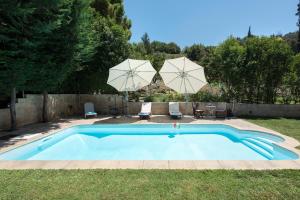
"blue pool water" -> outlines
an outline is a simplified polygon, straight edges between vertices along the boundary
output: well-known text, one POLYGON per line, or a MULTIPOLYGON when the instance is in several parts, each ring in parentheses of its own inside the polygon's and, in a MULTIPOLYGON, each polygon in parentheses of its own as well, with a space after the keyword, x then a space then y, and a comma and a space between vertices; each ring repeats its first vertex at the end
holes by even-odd
POLYGON ((4 153, 0 154, 0 160, 285 160, 298 159, 298 155, 275 144, 284 140, 280 137, 265 133, 252 131, 242 131, 226 125, 201 125, 181 124, 179 128, 174 128, 172 124, 139 125, 129 124, 122 124, 118 125, 82 125, 63 130, 55 134, 20 147, 4 153))

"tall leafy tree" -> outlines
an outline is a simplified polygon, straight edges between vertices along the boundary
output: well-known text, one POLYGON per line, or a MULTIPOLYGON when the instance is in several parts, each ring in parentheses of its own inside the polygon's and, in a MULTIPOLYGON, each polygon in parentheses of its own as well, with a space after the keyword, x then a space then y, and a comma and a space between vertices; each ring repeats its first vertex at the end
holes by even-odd
POLYGON ((231 37, 215 49, 213 58, 210 65, 210 70, 214 70, 217 75, 217 80, 222 86, 223 91, 227 96, 229 101, 233 98, 239 101, 247 100, 249 102, 254 103, 252 102, 275 103, 278 91, 283 83, 283 79, 290 70, 289 65, 292 54, 292 51, 288 44, 279 37, 251 37, 242 42, 231 37))
POLYGON ((34 25, 40 21, 32 16, 35 11, 33 0, 32 2, 13 0, 2 0, 0 3, 0 76, 0 87, 1 91, 5 91, 6 93, 10 93, 10 100, 11 128, 12 130, 16 129, 16 111, 15 107, 16 99, 16 91, 23 90, 29 72, 28 68, 32 65, 33 59, 32 49, 36 46, 33 35, 35 31, 34 25))
POLYGON ((293 56, 289 67, 289 71, 287 72, 283 78, 282 84, 281 84, 279 88, 279 92, 280 102, 287 104, 294 102, 296 104, 299 102, 300 98, 300 54, 296 54, 298 55, 293 56))
POLYGON ((289 89, 292 97, 293 97, 292 100, 296 103, 298 103, 300 100, 300 54, 296 54, 298 55, 293 56, 291 64, 291 68, 289 74, 287 74, 286 79, 287 82, 286 83, 287 88, 289 89))
POLYGON ((70 0, 68 1, 62 0, 51 1, 51 4, 43 4, 37 5, 34 13, 34 17, 42 19, 41 23, 36 26, 37 30, 37 34, 34 35, 35 40, 38 44, 35 50, 35 54, 34 65, 32 65, 31 73, 26 85, 31 91, 43 92, 43 120, 44 122, 48 121, 47 105, 48 103, 48 92, 55 91, 69 74, 74 70, 74 57, 75 47, 77 43, 77 29, 81 6, 81 0, 70 0))
POLYGON ((64 81, 63 87, 63 91, 81 93, 114 92, 114 89, 106 84, 109 68, 121 62, 129 56, 130 47, 128 41, 131 34, 129 29, 131 25, 131 23, 124 14, 123 9, 123 1, 114 1, 92 0, 85 12, 85 19, 80 24, 79 34, 83 36, 79 38, 79 51, 76 51, 76 57, 80 62, 75 72, 74 72, 68 76, 67 80, 64 81), (119 15, 123 12, 122 16, 119 15))
POLYGON ((289 45, 280 38, 275 37, 267 38, 264 37, 260 39, 265 43, 264 54, 262 55, 264 59, 263 65, 261 71, 262 76, 264 81, 263 82, 263 102, 268 103, 273 103, 276 101, 276 97, 279 87, 282 83, 283 78, 287 72, 288 74, 290 61, 292 55, 292 51, 289 45))
POLYGON ((241 100, 240 97, 242 77, 241 76, 241 68, 243 67, 245 56, 245 49, 243 45, 235 38, 231 37, 215 49, 214 53, 213 58, 210 64, 210 68, 213 69, 216 77, 221 83, 221 88, 226 96, 228 101, 235 99, 239 101, 241 100))

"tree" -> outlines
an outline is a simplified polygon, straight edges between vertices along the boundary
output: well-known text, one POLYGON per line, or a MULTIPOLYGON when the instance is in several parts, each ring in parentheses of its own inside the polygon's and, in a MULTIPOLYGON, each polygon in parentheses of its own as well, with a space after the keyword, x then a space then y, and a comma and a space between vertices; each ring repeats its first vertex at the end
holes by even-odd
POLYGON ((297 6, 297 11, 296 16, 298 16, 298 20, 297 24, 298 28, 298 32, 297 45, 297 53, 299 53, 300 51, 300 0, 297 6))
POLYGON ((34 65, 32 65, 30 76, 25 86, 32 91, 41 92, 43 93, 43 123, 48 121, 47 105, 48 103, 48 92, 55 91, 62 83, 66 78, 74 69, 74 54, 76 45, 78 40, 77 39, 78 21, 82 4, 80 0, 74 0, 68 1, 61 0, 57 1, 52 1, 49 5, 42 4, 37 6, 33 15, 37 18, 44 19, 40 23, 36 25, 36 29, 39 30, 34 36, 35 40, 38 44, 33 52, 35 56, 34 61, 34 65))
POLYGON ((181 50, 179 46, 175 43, 174 42, 168 43, 166 43, 158 41, 154 41, 152 42, 151 43, 151 47, 153 52, 155 53, 159 53, 176 54, 180 54, 181 50))
POLYGON ((282 37, 291 47, 295 54, 296 54, 298 50, 296 49, 298 48, 297 45, 298 41, 297 43, 298 39, 298 31, 294 32, 291 32, 284 35, 282 37))
POLYGON ((110 8, 110 4, 109 0, 94 0, 96 1, 92 1, 91 5, 101 16, 106 17, 113 12, 110 8))
POLYGON ((31 50, 36 46, 33 36, 35 31, 34 24, 38 23, 38 20, 33 17, 34 8, 32 2, 21 2, 17 0, 2 0, 0 3, 0 41, 1 45, 0 58, 0 89, 10 94, 11 100, 10 104, 11 124, 11 129, 16 130, 16 111, 15 107, 16 99, 16 91, 24 90, 24 86, 27 79, 28 67, 32 66, 32 54, 31 50))
POLYGON ((216 78, 218 79, 221 84, 221 88, 226 97, 228 101, 235 99, 239 101, 241 100, 241 95, 240 97, 242 79, 241 72, 241 68, 243 67, 245 56, 245 49, 243 45, 236 39, 231 37, 217 47, 214 51, 213 57, 210 64, 210 69, 214 69, 216 78))
POLYGON ((151 44, 150 39, 147 33, 145 33, 142 37, 141 39, 147 54, 151 54, 152 52, 151 44))
POLYGON ((280 38, 276 37, 269 37, 271 38, 262 37, 261 42, 265 44, 264 49, 263 55, 261 55, 262 59, 261 68, 261 74, 263 81, 263 85, 262 98, 263 102, 268 103, 273 103, 276 101, 276 97, 279 86, 282 84, 283 78, 289 71, 289 66, 291 59, 292 51, 289 45, 284 41, 280 38))
POLYGON ((180 48, 176 43, 172 42, 167 44, 166 45, 167 48, 165 52, 171 54, 180 54, 181 50, 180 48))
POLYGON ((252 102, 274 103, 281 85, 283 84, 283 79, 290 71, 289 67, 290 59, 292 55, 292 51, 288 44, 285 41, 278 37, 254 37, 254 36, 241 41, 231 37, 215 49, 209 68, 210 70, 214 70, 217 78, 228 100, 234 99, 240 102, 243 101, 252 102))
POLYGON ((253 36, 251 30, 251 26, 249 26, 247 37, 252 37, 253 36))
POLYGON ((195 44, 191 46, 184 49, 184 51, 183 51, 190 60, 198 62, 199 64, 203 64, 203 61, 208 57, 209 51, 204 45, 200 44, 195 44))
POLYGON ((293 56, 292 60, 290 64, 290 69, 289 71, 284 78, 283 83, 280 89, 282 89, 279 91, 283 94, 281 95, 284 101, 284 103, 289 103, 293 100, 295 104, 299 102, 300 100, 300 54, 296 54, 298 55, 293 56))
MULTIPOLYGON (((79 62, 75 72, 71 73, 64 82, 62 88, 63 92, 92 93, 104 92, 109 93, 116 92, 112 87, 106 84, 108 73, 110 68, 128 58, 130 49, 128 41, 131 34, 129 29, 130 25, 130 20, 127 19, 126 16, 122 16, 122 20, 120 20, 120 16, 116 17, 116 15, 112 14, 105 15, 93 4, 84 10, 85 16, 84 20, 79 23, 79 42, 77 46, 77 50, 75 52, 76 58, 79 62)), ((118 9, 124 5, 115 6, 123 1, 109 1, 109 13, 115 13, 114 9, 118 9)), ((98 2, 101 0, 95 0, 98 2)))

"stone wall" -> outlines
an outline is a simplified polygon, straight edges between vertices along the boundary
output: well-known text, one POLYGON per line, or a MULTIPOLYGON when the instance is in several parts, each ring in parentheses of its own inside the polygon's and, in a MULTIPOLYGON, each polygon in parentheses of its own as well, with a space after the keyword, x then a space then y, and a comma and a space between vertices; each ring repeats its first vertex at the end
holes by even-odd
MULTIPOLYGON (((84 110, 84 102, 93 102, 95 106, 95 110, 100 114, 110 114, 110 108, 115 106, 121 110, 122 106, 122 97, 117 95, 87 95, 65 94, 49 94, 48 99, 47 112, 48 110, 48 119, 51 120, 57 119, 61 117, 66 117, 70 116, 79 115, 83 116, 84 110)), ((42 119, 42 111, 43 99, 42 95, 26 95, 26 98, 18 99, 16 106, 17 126, 19 127, 25 125, 40 122, 42 119)), ((10 112, 8 108, 4 109, 0 109, 0 130, 10 129, 10 112)))
POLYGON ((120 115, 122 112, 123 105, 125 105, 125 102, 121 100, 124 98, 122 96, 114 95, 102 94, 104 95, 89 95, 83 94, 85 95, 80 95, 79 100, 79 107, 78 112, 79 114, 83 114, 84 112, 84 103, 89 102, 90 102, 94 103, 95 109, 97 113, 107 115, 105 114, 110 114, 110 109, 116 107, 119 111, 120 115))
MULTIPOLYGON (((153 102, 152 105, 152 114, 155 115, 168 115, 169 113, 169 104, 165 102, 153 102)), ((192 103, 190 102, 186 103, 184 102, 179 102, 179 108, 182 113, 186 115, 191 115, 193 114, 192 103)), ((129 113, 132 114, 136 114, 140 112, 142 103, 134 102, 130 102, 129 105, 129 113)), ((217 103, 209 103, 199 102, 198 105, 198 109, 202 109, 204 110, 206 105, 211 104, 215 106, 216 106, 217 109, 226 109, 226 103, 219 102, 217 103)))
MULTIPOLYGON (((84 110, 84 102, 94 102, 96 112, 100 114, 106 115, 111 113, 111 108, 117 108, 120 114, 124 114, 126 111, 126 104, 123 100, 123 97, 116 95, 91 95, 83 94, 79 95, 71 94, 50 94, 47 107, 49 120, 56 119, 62 117, 75 116, 83 116, 84 110)), ((220 102, 216 103, 210 103, 218 108, 216 109, 231 109, 236 117, 245 116, 268 117, 300 117, 300 105, 284 105, 262 104, 228 104, 220 102)), ((22 99, 18 99, 18 103, 16 104, 17 126, 21 126, 34 123, 40 122, 42 118, 42 107, 43 99, 41 95, 26 95, 26 98, 22 99)), ((169 111, 168 103, 162 102, 154 102, 152 105, 152 115, 167 115, 169 111)), ((9 109, 0 109, 0 129, 8 129, 10 126, 10 114, 9 109)), ((141 102, 129 102, 128 105, 129 114, 135 115, 139 113, 141 108, 141 102)), ((190 115, 192 114, 192 103, 179 102, 180 109, 183 114, 190 115)), ((197 109, 205 109, 205 106, 209 104, 207 103, 200 102, 197 109)))
POLYGON ((235 116, 240 117, 245 116, 266 117, 282 117, 295 118, 299 118, 300 116, 300 105, 291 105, 271 104, 233 104, 235 105, 230 104, 229 107, 231 107, 235 116))
MULTIPOLYGON (((41 114, 42 106, 42 96, 38 95, 28 95, 27 98, 18 99, 18 103, 16 105, 16 114, 17 126, 22 126, 28 124, 35 123, 41 121, 42 117, 42 112, 41 114)), ((10 111, 7 107, 6 109, 0 109, 0 129, 9 129, 10 125, 10 111)))

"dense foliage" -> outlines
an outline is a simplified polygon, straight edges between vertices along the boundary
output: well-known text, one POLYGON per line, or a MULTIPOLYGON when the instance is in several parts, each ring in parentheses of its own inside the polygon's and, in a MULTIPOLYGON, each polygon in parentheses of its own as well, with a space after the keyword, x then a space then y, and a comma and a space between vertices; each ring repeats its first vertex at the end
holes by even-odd
POLYGON ((152 41, 152 43, 149 36, 146 32, 141 38, 141 42, 137 43, 133 43, 131 46, 131 50, 130 57, 137 59, 146 59, 150 60, 154 68, 158 71, 159 71, 163 64, 166 59, 169 59, 181 56, 181 50, 179 46, 173 42, 169 43, 166 43, 158 41, 152 41))
MULTIPOLYGON (((157 70, 159 71, 165 59, 183 56, 183 55, 203 66, 205 69, 206 76, 210 84, 209 87, 220 92, 201 91, 197 94, 191 96, 191 100, 206 101, 230 101, 254 103, 297 103, 299 100, 299 75, 298 56, 292 56, 295 54, 291 46, 285 39, 279 36, 262 37, 258 37, 252 34, 249 27, 248 36, 244 38, 238 38, 230 37, 218 46, 214 47, 197 44, 184 48, 179 55, 179 51, 170 52, 167 44, 155 41, 151 42, 147 33, 141 38, 141 42, 132 45, 131 55, 135 58, 145 59, 149 59, 157 70)), ((181 100, 182 96, 166 96, 164 95, 160 98, 153 96, 146 99, 151 99, 155 100, 160 99, 163 101, 174 100, 181 100)), ((155 80, 161 78, 157 76, 155 80)))
POLYGON ((272 103, 276 102, 276 96, 280 93, 279 88, 283 82, 283 78, 290 70, 290 64, 292 53, 292 51, 288 44, 278 37, 255 37, 253 36, 240 41, 234 38, 230 38, 216 48, 212 57, 209 68, 216 76, 216 81, 220 83, 227 100, 235 100, 239 102, 244 101, 254 103, 258 103, 262 102, 267 103, 272 103))
POLYGON ((124 14, 124 9, 122 0, 64 0, 28 1, 16 0, 9 1, 5 0, 1 2, 1 28, 0 32, 1 52, 1 86, 9 91, 13 86, 20 90, 41 92, 45 90, 56 92, 59 91, 76 92, 82 90, 85 92, 92 92, 99 88, 103 81, 97 82, 97 75, 104 78, 107 74, 108 68, 128 57, 129 53, 129 45, 128 41, 131 35, 130 31, 131 23, 124 14), (75 78, 81 82, 77 82, 82 88, 75 87, 73 83, 75 78), (94 80, 90 79, 89 75, 94 75, 94 80))
MULTIPOLYGON (((31 92, 44 92, 44 105, 47 103, 47 92, 93 92, 98 91, 105 82, 107 75, 108 68, 128 57, 130 47, 128 41, 131 35, 130 31, 131 23, 124 14, 123 0, 46 0, 42 1, 36 0, 31 1, 19 0, 4 0, 0 2, 0 43, 1 47, 0 60, 0 90, 2 94, 6 94, 11 93, 11 112, 13 117, 16 92, 23 90, 31 92)), ((15 118, 11 123, 15 127, 15 118)))

